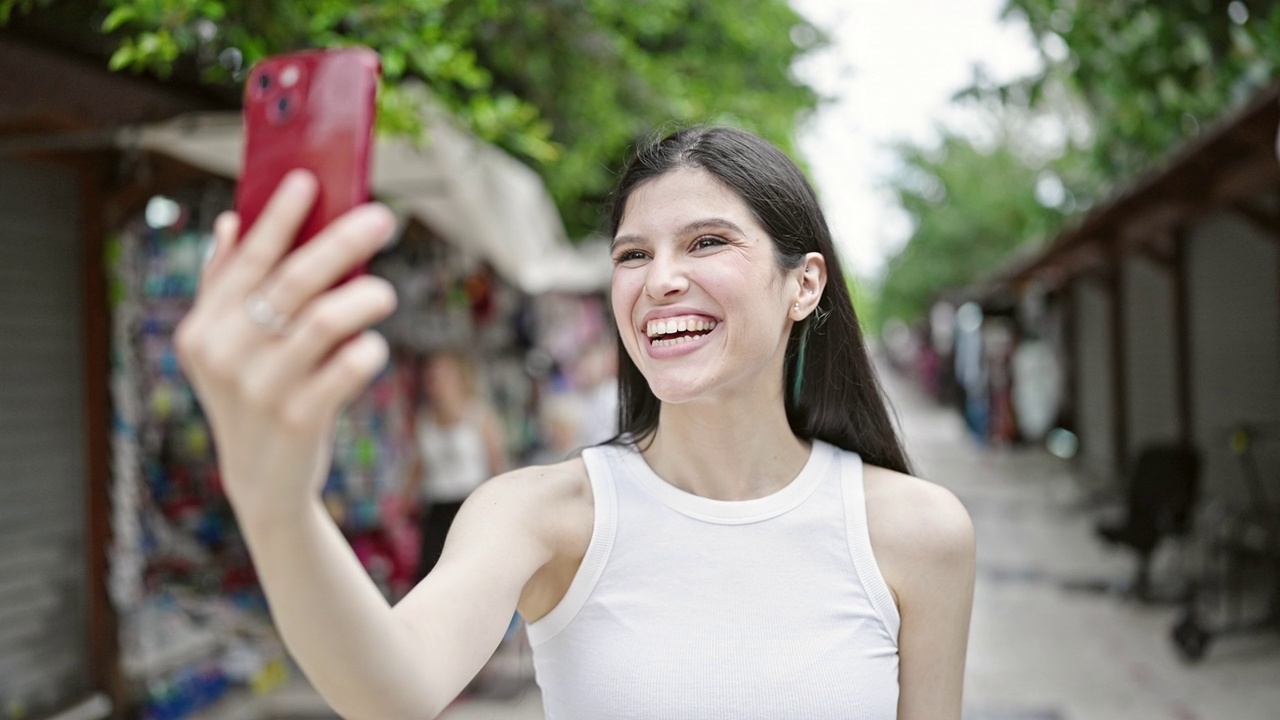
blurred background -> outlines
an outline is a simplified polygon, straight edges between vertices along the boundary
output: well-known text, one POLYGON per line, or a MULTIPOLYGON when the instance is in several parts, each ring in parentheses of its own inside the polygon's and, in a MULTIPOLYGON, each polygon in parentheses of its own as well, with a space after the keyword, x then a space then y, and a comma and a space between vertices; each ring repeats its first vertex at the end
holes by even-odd
MULTIPOLYGON (((172 352, 172 329, 190 305, 215 214, 229 207, 240 163, 239 99, 249 66, 268 54, 310 47, 368 44, 385 62, 373 188, 401 217, 397 240, 372 266, 397 286, 402 306, 381 328, 395 351, 389 367, 342 417, 325 502, 371 574, 392 601, 416 581, 429 502, 416 491, 427 427, 448 403, 473 403, 497 421, 497 465, 551 461, 611 435, 616 387, 602 204, 631 144, 674 122, 709 121, 750 128, 793 154, 818 186, 917 473, 956 492, 973 516, 979 537, 978 582, 966 683, 968 720, 1267 719, 1280 717, 1280 114, 1280 4, 1266 0, 896 0, 527 0, 290 1, 0 0, 0 619, 0 718, 332 718, 277 639, 220 484, 207 425, 172 352), (468 396, 446 400, 436 390, 438 357, 450 357, 468 396)), ((527 645, 518 617, 494 658, 445 718, 541 718, 527 645)))

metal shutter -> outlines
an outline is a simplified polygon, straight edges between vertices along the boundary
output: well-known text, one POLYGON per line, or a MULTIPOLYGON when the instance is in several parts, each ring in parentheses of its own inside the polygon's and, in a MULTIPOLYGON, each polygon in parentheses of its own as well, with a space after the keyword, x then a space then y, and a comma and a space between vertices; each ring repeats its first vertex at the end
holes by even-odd
POLYGON ((73 175, 42 165, 0 161, 0 713, 8 717, 35 715, 83 697, 88 690, 88 643, 84 499, 85 487, 82 299, 78 186, 73 175))

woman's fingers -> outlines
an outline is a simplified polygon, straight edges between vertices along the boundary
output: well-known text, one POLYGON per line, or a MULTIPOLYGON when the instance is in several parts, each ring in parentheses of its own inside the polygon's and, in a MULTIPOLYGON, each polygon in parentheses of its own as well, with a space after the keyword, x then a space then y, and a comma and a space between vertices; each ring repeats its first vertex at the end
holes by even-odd
POLYGON ((379 204, 368 204, 352 210, 337 219, 318 235, 290 254, 262 284, 258 290, 263 299, 283 317, 291 317, 318 295, 350 273, 353 268, 365 262, 384 247, 395 227, 395 218, 387 208, 379 204))
POLYGON ((284 410, 284 423, 293 426, 307 426, 319 421, 328 422, 336 415, 337 410, 354 399, 386 364, 389 357, 389 350, 386 340, 375 331, 365 331, 355 338, 345 343, 324 362, 290 397, 284 410))
POLYGON ((237 303, 262 282, 291 247, 317 196, 317 181, 309 172, 294 169, 286 175, 252 227, 248 229, 219 283, 219 294, 225 293, 237 303))
POLYGON ((335 349, 363 330, 388 317, 396 307, 396 296, 389 282, 373 276, 363 276, 323 294, 310 303, 294 320, 288 333, 280 342, 265 350, 251 367, 247 368, 243 379, 247 395, 259 402, 271 403, 273 398, 298 393, 299 379, 311 376, 324 359, 335 355, 335 349))
POLYGON ((235 241, 239 233, 239 216, 234 212, 229 211, 219 214, 215 221, 213 229, 214 242, 209 255, 201 269, 199 287, 203 288, 225 267, 231 256, 235 241))

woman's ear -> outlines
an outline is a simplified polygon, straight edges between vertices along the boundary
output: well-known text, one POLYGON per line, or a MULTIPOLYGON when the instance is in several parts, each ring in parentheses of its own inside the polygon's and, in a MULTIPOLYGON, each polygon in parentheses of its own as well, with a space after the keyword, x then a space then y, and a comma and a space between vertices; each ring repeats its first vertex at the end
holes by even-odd
POLYGON ((824 256, 817 252, 809 252, 804 258, 801 265, 795 269, 796 291, 791 310, 792 319, 797 321, 802 320, 811 314, 817 306, 822 296, 827 280, 827 270, 824 256))

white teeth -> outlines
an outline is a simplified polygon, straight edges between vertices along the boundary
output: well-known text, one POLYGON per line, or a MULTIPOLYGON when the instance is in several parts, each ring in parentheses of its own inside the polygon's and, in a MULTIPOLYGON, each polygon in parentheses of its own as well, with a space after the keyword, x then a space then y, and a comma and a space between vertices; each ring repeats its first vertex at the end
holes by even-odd
MULTIPOLYGON (((647 327, 647 335, 652 339, 663 335, 681 332, 708 332, 716 328, 716 322, 697 318, 686 318, 682 319, 660 320, 651 321, 647 327)), ((662 341, 654 340, 654 344, 675 344, 675 339, 662 341)), ((690 338, 682 338, 681 340, 692 339, 690 338)))

